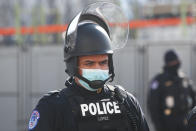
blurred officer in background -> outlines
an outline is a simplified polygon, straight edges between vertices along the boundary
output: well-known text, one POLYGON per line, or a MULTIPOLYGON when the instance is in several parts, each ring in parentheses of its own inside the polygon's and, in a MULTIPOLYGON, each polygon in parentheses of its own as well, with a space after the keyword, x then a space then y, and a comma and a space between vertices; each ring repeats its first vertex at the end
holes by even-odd
POLYGON ((66 32, 64 50, 64 59, 67 67, 66 72, 70 77, 65 83, 67 88, 57 91, 52 92, 42 98, 33 111, 29 123, 29 130, 32 131, 149 131, 148 127, 142 111, 135 97, 129 93, 120 86, 114 86, 106 84, 109 80, 112 81, 114 77, 113 59, 112 58, 113 50, 125 47, 127 39, 129 27, 128 26, 128 22, 123 19, 123 14, 120 14, 120 9, 116 6, 110 3, 99 3, 101 2, 90 5, 77 15, 70 23, 66 32), (107 16, 107 20, 113 17, 112 21, 117 20, 118 24, 114 24, 111 28, 109 25, 110 21, 105 21, 107 16), (119 16, 116 19, 115 16, 119 16))
POLYGON ((187 119, 188 117, 188 130, 186 131, 196 131, 196 107, 194 107, 189 113, 187 119))
POLYGON ((163 67, 163 72, 159 74, 152 80, 148 96, 148 109, 151 116, 153 122, 157 131, 187 131, 187 122, 186 117, 187 113, 191 110, 195 103, 195 94, 193 91, 191 83, 189 79, 180 71, 179 70, 181 63, 176 52, 172 50, 168 50, 165 54, 164 58, 165 64, 164 69, 163 67))

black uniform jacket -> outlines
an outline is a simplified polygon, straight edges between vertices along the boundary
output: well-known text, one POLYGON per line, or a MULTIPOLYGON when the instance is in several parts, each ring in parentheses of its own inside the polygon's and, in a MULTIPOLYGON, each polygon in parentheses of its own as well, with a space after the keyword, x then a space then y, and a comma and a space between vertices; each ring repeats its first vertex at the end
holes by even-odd
POLYGON ((152 80, 148 96, 148 106, 149 112, 157 130, 184 130, 182 129, 183 127, 185 131, 186 130, 185 128, 187 125, 186 117, 188 112, 191 110, 195 103, 195 95, 190 82, 181 71, 178 75, 172 75, 166 72, 162 72, 164 73, 159 74, 152 80))
MULTIPOLYGON (((104 87, 100 93, 95 92, 91 92, 75 84, 75 82, 71 83, 67 82, 67 87, 59 91, 55 91, 50 93, 46 95, 41 99, 36 107, 33 111, 29 123, 29 131, 133 131, 130 122, 127 117, 126 108, 113 98, 108 88, 104 87)), ((134 95, 129 94, 129 102, 133 105, 137 112, 136 113, 138 119, 137 122, 138 127, 138 131, 149 131, 148 126, 144 117, 141 109, 137 101, 133 96, 134 95)))

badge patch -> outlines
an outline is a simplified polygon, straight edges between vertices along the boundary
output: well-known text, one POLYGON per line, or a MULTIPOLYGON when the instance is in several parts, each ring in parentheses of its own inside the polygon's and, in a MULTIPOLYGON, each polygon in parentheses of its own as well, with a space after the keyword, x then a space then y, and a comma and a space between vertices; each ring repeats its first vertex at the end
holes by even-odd
POLYGON ((165 115, 169 116, 171 114, 171 110, 169 109, 165 109, 164 112, 165 115))
POLYGON ((37 124, 40 117, 40 115, 38 111, 36 110, 34 110, 31 115, 31 117, 29 123, 29 130, 31 130, 36 127, 37 124))
POLYGON ((168 87, 172 85, 174 83, 171 81, 167 81, 166 83, 165 81, 165 86, 168 87))
POLYGON ((166 104, 166 106, 170 108, 174 107, 175 103, 174 97, 172 96, 167 96, 165 100, 166 104))
POLYGON ((159 85, 159 82, 157 81, 153 81, 151 85, 152 90, 153 89, 157 89, 159 85))

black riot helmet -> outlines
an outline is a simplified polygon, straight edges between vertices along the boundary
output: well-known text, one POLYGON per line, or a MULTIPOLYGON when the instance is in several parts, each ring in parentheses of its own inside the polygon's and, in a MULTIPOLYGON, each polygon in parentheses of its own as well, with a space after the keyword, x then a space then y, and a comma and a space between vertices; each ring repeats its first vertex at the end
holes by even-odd
POLYGON ((101 54, 108 54, 109 62, 108 61, 109 70, 109 74, 112 82, 114 76, 113 60, 112 58, 113 50, 124 47, 128 37, 128 22, 124 19, 122 14, 119 15, 124 22, 118 21, 118 24, 114 24, 115 21, 110 21, 110 18, 114 17, 112 20, 116 20, 121 18, 116 18, 111 12, 115 13, 120 10, 114 4, 102 2, 98 2, 90 5, 77 15, 70 23, 67 29, 65 37, 64 52, 64 60, 66 64, 67 69, 66 70, 69 76, 76 76, 87 83, 93 88, 96 89, 105 83, 109 78, 106 81, 92 82, 81 76, 78 72, 78 56, 96 55, 101 54), (109 27, 112 25, 114 27, 109 27))
POLYGON ((114 76, 114 72, 113 67, 112 56, 113 52, 110 45, 111 40, 110 39, 109 35, 104 28, 102 28, 99 24, 90 22, 86 22, 78 25, 77 33, 77 37, 75 43, 75 47, 74 49, 69 51, 69 47, 68 49, 65 45, 64 50, 64 59, 66 63, 67 68, 66 72, 71 76, 77 76, 78 74, 78 68, 76 68, 78 64, 76 63, 78 62, 77 57, 80 56, 94 55, 103 54, 108 54, 109 60, 109 74, 111 74, 113 78, 114 76))
POLYGON ((164 60, 165 64, 164 67, 164 71, 165 71, 170 74, 174 75, 178 75, 178 71, 181 65, 181 63, 177 54, 175 51, 170 49, 170 50, 167 51, 164 56, 164 60))
POLYGON ((169 50, 165 53, 164 60, 166 65, 170 62, 175 61, 179 61, 179 59, 177 53, 173 50, 169 50))

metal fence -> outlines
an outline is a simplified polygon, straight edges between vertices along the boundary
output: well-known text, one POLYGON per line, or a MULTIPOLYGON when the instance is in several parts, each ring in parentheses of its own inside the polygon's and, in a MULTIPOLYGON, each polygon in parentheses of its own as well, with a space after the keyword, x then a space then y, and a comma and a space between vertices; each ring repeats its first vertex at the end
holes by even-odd
MULTIPOLYGON (((48 91, 57 89, 64 88, 64 82, 67 77, 68 76, 64 73, 65 67, 63 60, 63 45, 51 45, 49 46, 31 46, 23 48, 21 47, 0 47, 0 117, 0 131, 22 131, 27 130, 28 122, 31 112, 42 95, 48 92, 48 91)), ((146 98, 148 89, 148 85, 151 78, 160 71, 163 65, 163 55, 166 50, 172 48, 176 50, 182 61, 182 69, 193 81, 196 85, 196 59, 195 61, 196 53, 196 42, 192 41, 129 41, 127 45, 124 49, 115 52, 114 56, 115 70, 116 77, 113 84, 119 84, 123 86, 137 97, 149 122, 150 120, 146 110, 146 98)), ((152 124, 150 123, 152 129, 152 124)))

